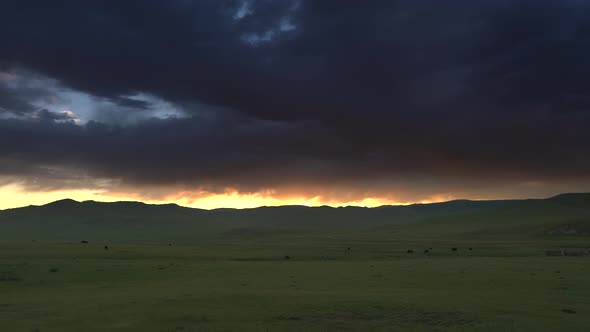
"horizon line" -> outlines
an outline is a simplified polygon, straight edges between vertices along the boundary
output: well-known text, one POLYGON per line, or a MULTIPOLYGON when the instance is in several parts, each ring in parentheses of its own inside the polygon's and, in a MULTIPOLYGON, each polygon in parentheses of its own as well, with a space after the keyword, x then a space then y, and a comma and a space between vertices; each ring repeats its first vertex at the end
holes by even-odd
POLYGON ((460 201, 482 202, 491 201, 514 201, 537 200, 543 200, 550 199, 565 195, 577 195, 590 194, 590 192, 565 192, 541 198, 508 198, 486 199, 474 199, 460 198, 437 202, 417 202, 409 203, 387 204, 372 207, 355 205, 342 205, 338 206, 329 204, 317 205, 290 204, 280 205, 262 205, 254 207, 220 207, 208 209, 183 205, 174 202, 166 203, 154 203, 138 200, 105 201, 95 200, 77 200, 70 198, 59 199, 45 204, 37 205, 32 204, 24 206, 0 209, 0 211, 5 211, 33 207, 38 207, 47 206, 58 202, 71 201, 79 204, 86 203, 100 203, 104 204, 123 203, 135 203, 154 206, 161 206, 172 205, 184 208, 190 209, 210 211, 221 210, 249 210, 263 208, 299 207, 310 208, 356 208, 373 209, 385 207, 404 207, 418 205, 428 205, 441 204, 460 201))

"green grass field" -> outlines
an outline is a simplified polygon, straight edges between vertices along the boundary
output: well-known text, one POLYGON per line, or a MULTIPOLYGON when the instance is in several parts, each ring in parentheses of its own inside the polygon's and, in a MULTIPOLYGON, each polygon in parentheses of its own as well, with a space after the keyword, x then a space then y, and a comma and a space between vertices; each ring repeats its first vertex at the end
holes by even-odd
MULTIPOLYGON (((470 209, 442 207, 441 213, 402 213, 383 223, 345 221, 340 228, 327 212, 297 223, 297 218, 273 222, 256 215, 189 221, 171 212, 141 214, 144 208, 115 218, 112 206, 106 205, 108 211, 74 212, 69 208, 56 214, 38 207, 0 212, 0 331, 370 331, 590 331, 590 257, 547 257, 543 251, 555 247, 590 247, 590 237, 586 232, 590 223, 590 201, 586 195, 546 200, 513 202, 470 209), (565 225, 574 230, 566 235, 558 232, 565 225), (128 216, 146 220, 143 224, 128 216), (97 223, 97 215, 106 220, 97 223)), ((288 211, 273 211, 274 218, 288 211)))

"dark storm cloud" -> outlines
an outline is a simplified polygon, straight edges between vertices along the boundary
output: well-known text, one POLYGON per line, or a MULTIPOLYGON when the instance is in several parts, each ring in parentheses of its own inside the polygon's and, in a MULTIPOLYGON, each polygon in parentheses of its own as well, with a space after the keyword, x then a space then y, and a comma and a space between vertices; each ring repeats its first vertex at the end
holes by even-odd
POLYGON ((111 101, 120 106, 133 108, 134 109, 145 110, 149 108, 150 104, 147 102, 143 100, 132 99, 127 97, 119 96, 118 97, 111 99, 111 101))
MULTIPOLYGON (((51 78, 72 89, 108 99, 118 107, 139 112, 150 109, 149 102, 128 97, 145 92, 180 106, 190 117, 182 119, 154 119, 123 126, 93 122, 80 126, 60 118, 48 121, 7 119, 0 121, 0 151, 10 162, 87 170, 92 175, 134 184, 174 184, 179 182, 212 188, 234 187, 247 192, 299 183, 315 186, 340 184, 360 187, 384 183, 414 182, 426 191, 437 182, 454 183, 508 181, 555 181, 584 176, 590 165, 589 107, 590 3, 575 0, 557 1, 302 1, 128 1, 124 2, 34 1, 4 2, 0 8, 0 65, 3 69, 22 68, 51 78)), ((31 112, 28 100, 0 89, 0 108, 13 112, 31 112)), ((117 117, 106 110, 97 120, 117 117)))
POLYGON ((20 84, 14 84, 17 79, 12 73, 1 73, 0 80, 0 113, 8 113, 19 116, 26 115, 39 110, 39 108, 33 105, 30 101, 33 99, 37 99, 48 95, 45 92, 36 88, 24 86, 20 86, 20 84))
POLYGON ((32 105, 24 100, 14 95, 10 90, 6 89, 0 88, 0 112, 9 112, 13 114, 21 114, 33 112, 36 108, 32 105))
POLYGON ((174 185, 180 189, 199 188, 220 194, 228 187, 247 194, 272 188, 285 193, 292 191, 313 195, 322 192, 329 197, 343 197, 350 189, 361 190, 356 199, 403 187, 406 199, 425 199, 435 187, 440 193, 449 188, 497 185, 501 187, 513 183, 536 181, 577 180, 578 184, 588 183, 587 170, 590 165, 590 159, 584 149, 590 137, 585 128, 589 120, 588 114, 579 112, 553 116, 548 113, 532 121, 527 115, 516 118, 488 113, 487 119, 469 119, 471 128, 465 129, 461 124, 441 126, 407 123, 413 130, 413 139, 408 139, 409 132, 389 133, 390 141, 376 146, 357 146, 353 138, 312 122, 279 122, 244 118, 228 114, 213 118, 171 119, 153 119, 133 126, 115 127, 93 122, 81 127, 71 122, 10 120, 0 120, 0 146, 5 160, 10 160, 14 168, 2 170, 7 175, 31 177, 35 172, 24 174, 22 165, 37 167, 41 172, 25 182, 31 188, 76 187, 63 175, 70 172, 71 177, 85 180, 84 184, 91 185, 86 175, 115 180, 121 188, 174 185), (61 176, 45 177, 47 169, 61 176))

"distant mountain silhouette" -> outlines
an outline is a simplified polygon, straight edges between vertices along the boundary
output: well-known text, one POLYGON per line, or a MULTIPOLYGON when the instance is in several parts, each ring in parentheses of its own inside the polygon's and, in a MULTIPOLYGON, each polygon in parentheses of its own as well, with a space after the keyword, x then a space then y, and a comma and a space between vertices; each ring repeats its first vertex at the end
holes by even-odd
POLYGON ((150 239, 169 236, 199 237, 214 234, 264 234, 277 231, 284 233, 319 232, 329 232, 349 230, 371 230, 398 225, 424 223, 436 225, 464 223, 472 228, 476 222, 486 227, 504 227, 524 223, 538 223, 537 230, 541 227, 559 227, 561 221, 579 223, 590 219, 590 193, 568 193, 545 199, 474 201, 466 200, 456 200, 442 203, 418 204, 403 206, 384 206, 372 208, 354 207, 316 207, 294 206, 263 207, 248 209, 223 209, 207 210, 184 207, 173 204, 156 205, 137 202, 118 202, 108 203, 92 201, 78 202, 69 198, 40 206, 32 206, 0 211, 0 238, 24 238, 35 237, 53 239, 70 239, 83 233, 85 238, 100 237, 129 237, 139 239, 150 239), (545 222, 556 226, 542 226, 545 222))

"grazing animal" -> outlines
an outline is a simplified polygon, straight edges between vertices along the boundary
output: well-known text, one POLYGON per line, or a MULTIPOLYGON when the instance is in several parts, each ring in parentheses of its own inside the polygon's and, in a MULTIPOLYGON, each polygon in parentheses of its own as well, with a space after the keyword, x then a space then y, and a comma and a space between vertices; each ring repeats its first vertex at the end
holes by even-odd
POLYGON ((427 249, 425 250, 424 251, 425 254, 429 254, 431 252, 427 249))
POLYGON ((352 249, 349 247, 348 246, 347 251, 350 251, 352 249))
POLYGON ((458 251, 458 248, 452 248, 452 251, 458 251))
POLYGON ((287 255, 283 258, 286 260, 290 260, 292 258, 288 255, 287 255))
POLYGON ((170 244, 169 242, 168 246, 172 246, 171 242, 170 244))
POLYGON ((109 250, 109 247, 108 246, 104 246, 104 250, 109 250))
POLYGON ((429 250, 433 250, 432 246, 430 249, 429 247, 429 250))
POLYGON ((474 249, 470 247, 470 248, 467 249, 470 251, 472 251, 474 249))
POLYGON ((408 249, 407 252, 407 254, 413 254, 414 252, 414 250, 408 249))
POLYGON ((86 244, 90 243, 89 242, 85 240, 82 240, 81 243, 86 244))

